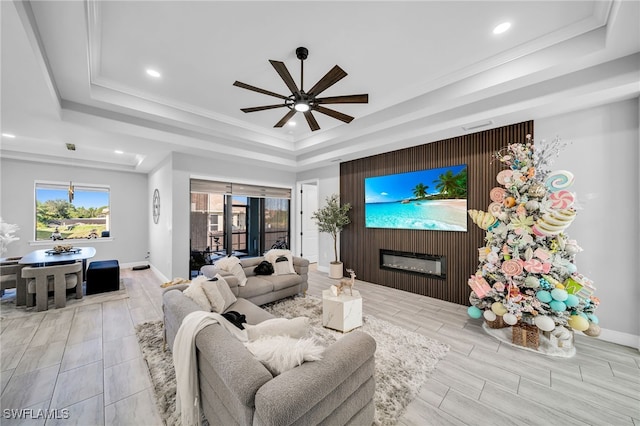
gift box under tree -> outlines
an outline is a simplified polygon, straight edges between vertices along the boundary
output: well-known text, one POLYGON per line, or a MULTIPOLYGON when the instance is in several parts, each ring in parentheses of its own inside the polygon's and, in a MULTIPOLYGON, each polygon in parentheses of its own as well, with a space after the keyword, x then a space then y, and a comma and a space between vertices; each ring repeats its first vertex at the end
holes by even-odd
POLYGON ((512 341, 514 344, 529 348, 536 350, 538 349, 540 340, 539 335, 539 329, 534 325, 523 323, 517 323, 512 326, 512 341))

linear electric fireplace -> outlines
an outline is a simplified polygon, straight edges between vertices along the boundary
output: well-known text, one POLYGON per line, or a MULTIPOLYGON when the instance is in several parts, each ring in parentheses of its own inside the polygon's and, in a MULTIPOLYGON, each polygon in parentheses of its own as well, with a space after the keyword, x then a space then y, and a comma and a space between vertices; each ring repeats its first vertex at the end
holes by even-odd
POLYGON ((446 257, 444 256, 416 253, 396 251, 380 249, 380 269, 393 270, 429 276, 443 279, 446 278, 446 257))

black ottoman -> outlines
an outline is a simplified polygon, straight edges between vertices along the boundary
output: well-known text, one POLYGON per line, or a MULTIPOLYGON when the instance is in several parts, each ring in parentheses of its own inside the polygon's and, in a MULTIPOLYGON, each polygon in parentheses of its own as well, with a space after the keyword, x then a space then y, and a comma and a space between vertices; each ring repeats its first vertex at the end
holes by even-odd
POLYGON ((120 275, 119 264, 117 260, 107 260, 103 261, 95 261, 91 262, 87 270, 86 277, 86 293, 87 295, 119 290, 120 284, 120 275))

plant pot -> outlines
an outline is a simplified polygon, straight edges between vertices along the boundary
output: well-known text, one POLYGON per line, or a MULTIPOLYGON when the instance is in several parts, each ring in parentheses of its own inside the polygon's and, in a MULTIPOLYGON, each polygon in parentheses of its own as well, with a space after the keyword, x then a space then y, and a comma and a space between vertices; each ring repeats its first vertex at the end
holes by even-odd
POLYGON ((343 278, 343 263, 341 262, 330 262, 329 277, 330 278, 335 279, 339 279, 343 278))

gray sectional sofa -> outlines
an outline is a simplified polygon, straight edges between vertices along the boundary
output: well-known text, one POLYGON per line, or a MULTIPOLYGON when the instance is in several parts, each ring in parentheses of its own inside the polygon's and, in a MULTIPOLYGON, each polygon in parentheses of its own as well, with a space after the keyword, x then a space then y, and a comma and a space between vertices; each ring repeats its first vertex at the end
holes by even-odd
MULTIPOLYGON (((217 323, 204 328, 195 338, 202 409, 211 426, 222 425, 284 426, 289 425, 371 425, 374 417, 374 358, 376 343, 368 334, 356 331, 345 335, 325 350, 322 361, 308 362, 274 377, 265 366, 252 355, 239 340, 217 323)), ((243 260, 249 278, 245 287, 232 286, 233 278, 226 278, 238 300, 226 310, 240 312, 246 316, 248 324, 256 324, 274 317, 251 301, 273 301, 293 294, 276 277, 252 276, 252 268, 260 262, 258 258, 243 260), (271 283, 270 293, 265 290, 270 286, 264 282, 271 283), (251 287, 258 284, 259 290, 251 287)), ((191 312, 201 309, 195 302, 182 293, 184 285, 167 288, 163 295, 165 334, 169 349, 173 346, 174 339, 183 318, 191 312)), ((307 289, 306 274, 308 261, 298 262, 300 278, 304 277, 304 283, 298 283, 298 289, 307 289)))
POLYGON ((254 269, 264 260, 264 257, 245 258, 241 259, 240 263, 244 270, 248 283, 244 286, 239 286, 238 280, 235 276, 228 272, 216 269, 214 265, 206 265, 201 268, 201 273, 209 278, 213 278, 218 273, 225 278, 235 296, 241 298, 245 299, 257 305, 261 305, 275 301, 304 292, 308 289, 308 273, 309 261, 304 258, 293 256, 293 264, 296 274, 288 275, 281 275, 259 276, 254 273, 254 269))

